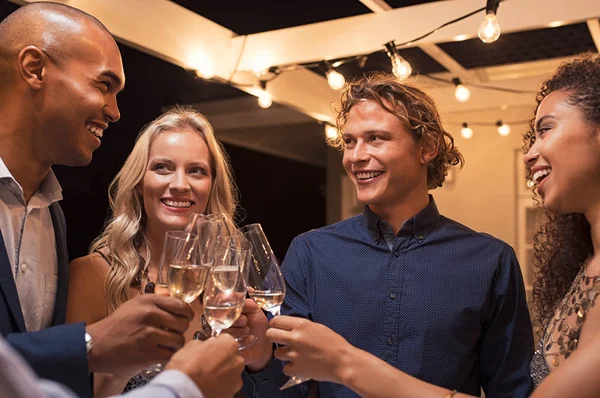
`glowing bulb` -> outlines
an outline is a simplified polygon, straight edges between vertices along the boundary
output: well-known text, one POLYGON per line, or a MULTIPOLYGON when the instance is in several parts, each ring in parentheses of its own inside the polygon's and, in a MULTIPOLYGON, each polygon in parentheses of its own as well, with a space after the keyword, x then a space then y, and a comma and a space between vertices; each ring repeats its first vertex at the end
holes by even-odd
POLYGON ((473 135, 473 131, 470 127, 469 128, 467 123, 463 123, 462 126, 461 132, 461 136, 466 139, 468 139, 472 138, 473 135))
POLYGON ((337 128, 329 124, 325 124, 325 134, 327 139, 331 140, 336 139, 338 135, 338 131, 337 128))
POLYGON ((509 135, 511 131, 510 126, 500 121, 499 120, 496 124, 498 128, 498 134, 502 136, 507 136, 509 135))
POLYGON ((211 79, 215 74, 215 66, 214 62, 212 58, 209 54, 204 51, 197 51, 193 52, 188 55, 187 63, 191 69, 195 70, 197 75, 202 78, 207 79, 211 79))
POLYGON ((467 87, 462 84, 458 84, 455 89, 455 96, 458 102, 465 102, 469 100, 470 96, 470 91, 467 87))
POLYGON ((404 59, 398 55, 394 55, 392 59, 392 71, 395 76, 401 80, 407 79, 412 73, 412 68, 410 64, 404 59))
POLYGON ((479 26, 478 33, 479 38, 485 43, 491 43, 496 41, 499 37, 501 32, 500 27, 497 21, 496 16, 493 12, 489 12, 491 13, 486 14, 485 18, 481 25, 479 26))
POLYGON ((340 73, 332 69, 326 73, 327 78, 329 86, 334 90, 339 90, 343 88, 345 84, 345 80, 344 76, 340 73))
POLYGON ((272 97, 267 91, 263 90, 259 93, 258 98, 258 104, 261 108, 265 109, 269 108, 272 104, 272 97))

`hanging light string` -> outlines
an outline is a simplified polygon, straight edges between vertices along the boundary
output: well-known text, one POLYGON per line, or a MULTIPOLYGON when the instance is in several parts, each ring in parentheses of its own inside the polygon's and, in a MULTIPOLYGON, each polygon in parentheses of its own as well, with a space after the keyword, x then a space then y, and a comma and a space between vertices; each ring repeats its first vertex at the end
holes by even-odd
MULTIPOLYGON (((467 83, 469 86, 487 90, 499 91, 504 92, 516 94, 535 94, 538 92, 534 90, 524 90, 507 88, 473 83, 467 83)), ((428 74, 423 74, 420 76, 424 76, 432 80, 447 83, 450 85, 456 85, 455 80, 453 79, 446 79, 438 77, 428 74)))
MULTIPOLYGON (((461 21, 485 10, 486 14, 486 19, 479 29, 479 35, 481 39, 481 31, 489 15, 495 17, 499 4, 505 0, 486 0, 486 6, 480 8, 442 24, 430 31, 416 38, 397 44, 393 40, 383 45, 384 49, 377 50, 369 53, 340 58, 333 62, 329 60, 274 66, 269 67, 265 74, 257 75, 258 84, 263 87, 263 92, 266 92, 264 86, 282 73, 291 71, 325 66, 325 72, 331 87, 337 90, 345 77, 334 69, 348 62, 359 61, 359 65, 362 69, 370 56, 385 51, 390 58, 393 73, 400 79, 406 79, 412 72, 412 66, 398 53, 398 49, 415 43, 437 32, 443 28, 461 21)), ((235 65, 227 83, 236 87, 255 87, 257 84, 239 84, 232 81, 238 69, 246 48, 247 35, 245 35, 235 65)), ((518 90, 479 85, 468 83, 473 87, 519 94, 532 92, 524 90, 518 90)), ((452 83, 453 82, 438 78, 426 74, 430 79, 452 83)), ((499 36, 499 27, 495 21, 498 31, 494 32, 499 36)), ((491 42, 496 40, 487 41, 482 38, 484 42, 491 42)))

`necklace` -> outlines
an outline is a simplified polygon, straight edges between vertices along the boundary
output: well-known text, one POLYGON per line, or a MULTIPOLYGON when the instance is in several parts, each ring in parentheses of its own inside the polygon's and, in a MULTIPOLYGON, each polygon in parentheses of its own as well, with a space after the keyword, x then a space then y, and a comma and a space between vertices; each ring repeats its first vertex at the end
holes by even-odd
POLYGON ((568 292, 563 299, 558 307, 554 316, 546 331, 544 341, 544 356, 549 359, 551 364, 556 367, 560 364, 561 358, 567 359, 577 347, 582 328, 587 316, 588 311, 594 306, 600 293, 600 276, 596 276, 590 277, 585 274, 585 262, 584 265, 578 274, 568 292))

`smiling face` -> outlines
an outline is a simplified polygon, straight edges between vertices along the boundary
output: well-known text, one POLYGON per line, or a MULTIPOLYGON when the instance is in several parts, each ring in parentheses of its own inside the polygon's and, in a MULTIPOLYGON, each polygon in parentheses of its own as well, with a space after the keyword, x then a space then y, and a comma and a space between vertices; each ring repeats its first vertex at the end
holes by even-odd
POLYGON ((65 59, 53 60, 51 53, 47 59, 47 73, 48 79, 43 98, 44 110, 40 120, 44 150, 48 157, 47 163, 73 166, 87 165, 91 160, 93 151, 100 146, 102 135, 110 122, 116 122, 120 117, 116 96, 123 88, 125 78, 119 49, 110 34, 95 26, 88 24, 82 28, 81 36, 73 42, 72 54, 65 59))
POLYGON ((529 167, 538 192, 544 200, 544 206, 551 211, 561 213, 570 213, 575 212, 584 213, 600 199, 600 127, 588 121, 578 106, 569 104, 569 91, 555 91, 547 96, 540 104, 536 117, 535 141, 524 158, 529 167))
POLYGON ((146 230, 183 230, 192 213, 205 213, 213 181, 210 168, 211 159, 209 149, 200 134, 190 129, 175 131, 166 131, 159 133, 152 143, 150 149, 147 167, 141 185, 141 189, 146 216, 146 230))
POLYGON ((343 136, 344 143, 343 166, 356 187, 358 199, 378 214, 378 209, 385 209, 395 207, 416 197, 421 197, 427 194, 427 166, 423 158, 423 146, 416 140, 403 121, 385 110, 376 101, 364 100, 353 106, 348 114, 346 127, 343 136))

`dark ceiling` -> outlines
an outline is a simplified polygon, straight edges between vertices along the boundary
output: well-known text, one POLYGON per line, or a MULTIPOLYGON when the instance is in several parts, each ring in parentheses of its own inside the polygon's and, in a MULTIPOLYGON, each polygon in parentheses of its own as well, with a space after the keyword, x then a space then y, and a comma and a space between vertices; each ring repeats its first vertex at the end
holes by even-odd
MULTIPOLYGON (((174 2, 227 28, 240 35, 247 35, 267 31, 297 26, 370 13, 369 9, 357 0, 313 0, 293 1, 271 0, 255 0, 249 1, 243 0, 220 2, 216 8, 215 3, 195 0, 171 0, 174 2)), ((432 2, 437 0, 395 0, 386 2, 392 7, 397 8, 432 2)))

